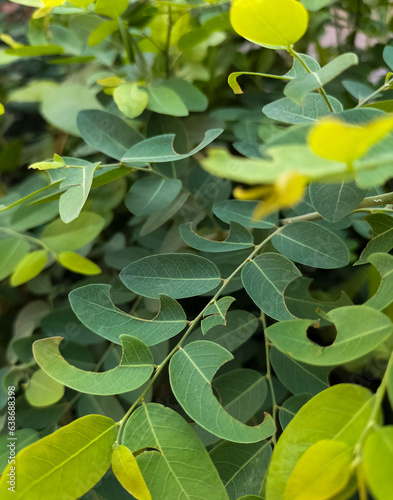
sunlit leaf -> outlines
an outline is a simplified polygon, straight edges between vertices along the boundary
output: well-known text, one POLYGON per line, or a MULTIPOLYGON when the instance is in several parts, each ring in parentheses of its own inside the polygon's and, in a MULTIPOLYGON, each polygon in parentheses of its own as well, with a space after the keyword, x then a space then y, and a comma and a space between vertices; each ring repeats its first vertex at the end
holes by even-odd
POLYGON ((137 500, 151 500, 151 495, 148 489, 141 473, 137 462, 130 449, 123 445, 119 445, 114 449, 112 459, 112 469, 116 477, 124 488, 137 500))

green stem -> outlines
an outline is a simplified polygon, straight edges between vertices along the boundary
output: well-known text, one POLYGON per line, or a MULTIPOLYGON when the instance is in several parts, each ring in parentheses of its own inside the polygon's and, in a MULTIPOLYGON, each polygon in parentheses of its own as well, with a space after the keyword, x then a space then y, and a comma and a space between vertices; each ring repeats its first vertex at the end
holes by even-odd
POLYGON ((274 232, 269 235, 265 240, 255 247, 251 254, 225 279, 223 279, 221 287, 213 297, 200 312, 190 323, 184 334, 178 343, 170 352, 157 368, 153 376, 145 388, 143 392, 132 405, 121 420, 117 423, 119 427, 116 443, 119 444, 124 427, 124 426, 130 416, 134 410, 144 399, 150 389, 159 376, 162 371, 169 362, 173 356, 180 348, 203 316, 205 312, 211 305, 215 303, 228 284, 238 273, 263 247, 267 243, 272 239, 274 235, 278 234, 282 228, 277 228, 274 232))
MULTIPOLYGON (((308 66, 302 59, 299 54, 295 51, 294 51, 292 47, 288 46, 287 50, 291 56, 298 60, 302 66, 303 66, 307 73, 312 73, 312 72, 308 66)), ((319 87, 318 91, 322 96, 324 99, 327 105, 330 112, 334 113, 334 111, 332 107, 328 97, 323 87, 319 87)))
POLYGON ((369 101, 373 99, 375 97, 381 92, 388 90, 390 87, 391 86, 386 83, 385 83, 375 91, 368 96, 364 99, 359 101, 360 102, 356 105, 355 109, 361 107, 369 101))
MULTIPOLYGON (((272 417, 274 422, 276 423, 277 413, 277 403, 275 395, 275 392, 272 379, 272 374, 270 360, 270 346, 269 341, 266 334, 266 320, 265 315, 262 310, 260 318, 262 323, 265 341, 266 366, 266 379, 268 383, 270 391, 271 396, 272 408, 272 417)), ((273 447, 276 443, 276 436, 274 435, 272 438, 273 447)))
POLYGON ((18 232, 8 228, 2 227, 0 227, 0 232, 7 234, 8 234, 13 237, 21 239, 32 243, 35 245, 40 246, 46 250, 51 253, 53 253, 53 251, 39 239, 34 237, 19 233, 18 232))

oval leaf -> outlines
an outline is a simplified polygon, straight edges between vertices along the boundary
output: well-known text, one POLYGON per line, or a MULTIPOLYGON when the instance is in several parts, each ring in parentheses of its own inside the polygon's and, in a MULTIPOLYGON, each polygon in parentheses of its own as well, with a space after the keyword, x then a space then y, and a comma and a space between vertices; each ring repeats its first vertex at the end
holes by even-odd
POLYGON ((26 398, 30 405, 36 407, 45 407, 56 403, 64 396, 64 386, 45 373, 41 368, 40 370, 35 371, 29 382, 28 386, 25 393, 26 398))
POLYGON ((135 458, 130 449, 122 445, 120 445, 114 449, 112 459, 112 469, 114 474, 124 488, 137 500, 151 500, 151 495, 147 487, 135 458))
POLYGON ((15 287, 25 283, 30 280, 38 276, 45 267, 48 259, 48 254, 46 250, 37 250, 27 255, 19 262, 14 271, 11 277, 10 281, 11 285, 15 287))
POLYGON ((95 263, 88 259, 74 252, 66 251, 67 252, 62 252, 58 255, 58 259, 61 265, 66 268, 74 272, 86 275, 96 275, 101 273, 101 269, 95 263))
POLYGON ((173 202, 180 192, 182 188, 182 184, 180 180, 176 179, 155 179, 145 178, 137 181, 133 184, 125 199, 125 204, 129 211, 138 216, 146 216, 164 210, 173 202))
POLYGON ((375 430, 367 439, 364 446, 363 455, 363 460, 362 464, 367 483, 370 488, 372 493, 376 500, 386 500, 391 496, 393 489, 393 478, 392 474, 393 466, 393 426, 386 426, 375 430))

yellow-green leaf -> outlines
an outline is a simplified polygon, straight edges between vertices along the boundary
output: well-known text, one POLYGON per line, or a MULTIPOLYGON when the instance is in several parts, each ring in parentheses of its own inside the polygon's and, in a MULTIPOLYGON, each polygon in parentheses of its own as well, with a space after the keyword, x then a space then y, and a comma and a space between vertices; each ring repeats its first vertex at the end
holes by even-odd
POLYGON ((84 8, 88 7, 94 0, 68 0, 71 4, 77 7, 84 8))
POLYGON ((102 273, 100 267, 90 260, 74 252, 70 251, 65 251, 58 254, 58 259, 61 265, 66 268, 74 272, 86 275, 94 275, 102 273))
POLYGON ((393 129, 393 115, 388 115, 376 119, 363 126, 354 125, 335 118, 327 118, 322 120, 313 127, 308 137, 308 143, 311 149, 318 155, 324 158, 341 162, 351 163, 355 160, 363 156, 373 145, 379 141, 389 132, 393 129))
POLYGON ((128 83, 125 83, 119 86, 115 89, 113 94, 114 100, 121 112, 126 116, 131 119, 138 117, 147 107, 149 99, 148 93, 136 83, 132 82, 128 83))
POLYGON ((290 476, 284 492, 284 500, 328 500, 345 488, 351 475, 352 449, 346 444, 339 441, 326 439, 317 442, 309 448, 306 451, 300 458, 290 476))
POLYGON ((257 44, 280 48, 285 48, 295 43, 303 36, 307 29, 308 23, 308 14, 304 6, 296 0, 234 0, 230 13, 230 20, 233 27, 236 32, 243 37, 257 44))
POLYGON ((387 500, 392 498, 393 486, 393 426, 389 425, 381 428, 377 428, 374 432, 369 435, 365 443, 363 453, 363 460, 362 464, 367 483, 372 493, 376 500, 387 500))
POLYGON ((58 382, 48 375, 41 369, 37 369, 31 378, 25 393, 26 398, 30 405, 36 407, 45 407, 54 404, 60 400, 64 394, 64 385, 58 382))
POLYGON ((10 283, 14 287, 18 286, 32 279, 41 273, 41 272, 45 267, 48 257, 46 250, 37 250, 27 255, 20 261, 11 277, 10 283))
POLYGON ((119 24, 117 20, 111 20, 99 25, 91 34, 88 39, 88 45, 93 46, 97 45, 103 41, 106 38, 119 29, 119 24))
POLYGON ((33 163, 28 167, 29 169, 46 170, 61 168, 65 166, 65 162, 51 161, 43 161, 41 162, 33 163))
POLYGON ((89 415, 74 421, 51 434, 21 450, 16 457, 14 464, 9 464, 0 479, 0 497, 4 499, 25 500, 51 500, 56 499, 73 500, 81 497, 95 485, 104 475, 110 466, 112 454, 112 447, 116 439, 117 433, 116 423, 111 419, 100 415, 89 415), (10 485, 8 482, 12 472, 16 472, 16 479, 13 492, 9 490, 10 485))
POLYGON ((4 106, 0 103, 0 115, 4 114, 5 112, 4 106))
POLYGON ((43 0, 45 7, 55 7, 60 6, 66 1, 64 0, 43 0))
POLYGON ((129 4, 129 0, 97 0, 95 6, 95 13, 112 18, 116 19, 122 15, 127 9, 129 4))
POLYGON ((151 500, 151 496, 136 460, 130 449, 120 444, 113 452, 112 461, 112 469, 116 477, 125 489, 138 500, 151 500))

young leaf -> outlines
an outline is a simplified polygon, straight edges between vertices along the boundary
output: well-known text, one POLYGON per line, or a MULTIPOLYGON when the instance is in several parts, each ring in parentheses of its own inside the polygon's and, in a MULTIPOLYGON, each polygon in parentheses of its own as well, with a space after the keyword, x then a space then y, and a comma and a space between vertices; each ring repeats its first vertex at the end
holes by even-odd
POLYGON ((97 0, 95 4, 95 13, 112 18, 116 19, 122 15, 127 9, 129 5, 128 0, 97 0))
POLYGON ((372 493, 376 500, 386 500, 391 496, 393 485, 393 480, 391 472, 393 469, 393 426, 385 426, 387 427, 378 428, 368 436, 364 446, 362 466, 366 479, 368 485, 372 493))
POLYGON ((358 64, 358 58, 356 54, 352 53, 346 53, 337 57, 320 69, 318 70, 296 78, 288 83, 284 89, 284 93, 286 96, 300 105, 302 105, 307 94, 316 90, 322 87, 335 78, 351 66, 358 64))
POLYGON ((333 269, 343 267, 349 263, 349 252, 343 240, 333 232, 315 223, 306 221, 300 221, 286 225, 281 231, 272 238, 272 242, 277 251, 289 259, 299 263, 313 267, 324 269, 333 269))
POLYGON ((36 407, 40 407, 49 406, 58 402, 64 396, 64 385, 58 382, 46 374, 41 368, 34 372, 34 373, 29 382, 29 384, 25 392, 26 398, 30 405, 36 407))
POLYGON ((173 298, 181 298, 192 297, 212 290, 220 284, 221 280, 219 270, 212 262, 205 258, 200 256, 189 254, 166 254, 154 255, 143 258, 129 265, 120 273, 120 277, 125 286, 135 293, 152 298, 158 298, 163 292, 173 298))
POLYGON ((364 190, 358 188, 354 182, 347 182, 343 181, 339 184, 334 183, 324 184, 311 183, 309 187, 309 191, 311 202, 316 211, 325 219, 331 222, 336 222, 342 219, 352 211, 356 209, 365 196, 364 190))
POLYGON ((58 259, 62 266, 74 272, 86 275, 96 275, 101 273, 101 269, 95 263, 88 259, 74 252, 69 251, 59 252, 58 259))
POLYGON ((293 394, 306 393, 314 395, 328 388, 328 375, 331 367, 323 367, 304 364, 298 361, 289 355, 287 356, 277 349, 273 347, 270 351, 270 360, 275 373, 282 384, 293 394))
POLYGON ((320 393, 303 406, 288 425, 278 441, 274 450, 267 478, 266 489, 266 495, 269 500, 283 500, 286 486, 294 468, 301 457, 313 444, 323 439, 336 440, 353 448, 360 437, 369 419, 373 406, 372 392, 360 386, 349 384, 339 384, 320 393), (334 418, 331 417, 334 411, 334 418), (291 453, 287 453, 290 448, 291 453))
POLYGON ((45 267, 48 259, 48 252, 45 250, 36 250, 26 255, 17 265, 10 279, 11 286, 16 287, 29 281, 38 276, 45 267))
POLYGON ((376 213, 363 217, 368 222, 372 229, 372 237, 361 254, 359 260, 354 265, 366 264, 370 256, 375 253, 389 252, 393 247, 393 241, 392 237, 393 231, 393 217, 383 213, 376 213))
POLYGON ((105 222, 104 218, 93 212, 81 212, 78 218, 67 224, 58 219, 46 226, 42 236, 42 242, 52 250, 56 252, 77 250, 91 241, 99 235, 104 226, 105 222))
POLYGON ((69 294, 69 300, 72 308, 76 315, 85 326, 99 335, 115 343, 120 345, 120 335, 125 334, 131 335, 141 340, 148 345, 154 345, 174 336, 180 332, 186 325, 186 316, 181 306, 173 298, 161 295, 161 308, 154 320, 148 320, 132 316, 117 308, 113 303, 110 296, 110 285, 104 284, 92 284, 77 288, 69 294))
POLYGON ((64 498, 76 499, 82 496, 94 486, 104 475, 110 466, 112 454, 112 447, 116 439, 117 433, 116 424, 112 419, 97 415, 90 415, 78 419, 23 449, 17 456, 15 460, 15 465, 9 465, 0 478, 0 492, 4 498, 13 498, 20 500, 28 498, 32 500, 52 500, 56 492, 64 498), (9 493, 8 475, 11 467, 18 471, 14 493, 9 493))
POLYGON ((241 275, 242 282, 245 289, 256 305, 272 318, 279 320, 288 319, 292 317, 284 305, 283 294, 286 285, 301 274, 294 264, 288 259, 282 255, 269 252, 258 256, 249 262, 243 267, 241 275))
POLYGON ((228 500, 228 496, 215 468, 211 461, 205 448, 187 422, 177 413, 171 409, 154 403, 143 405, 132 414, 125 427, 122 443, 134 453, 140 450, 145 450, 137 454, 136 459, 142 475, 153 498, 191 498, 195 500, 228 500))
POLYGON ((345 488, 352 474, 352 469, 351 465, 353 458, 353 451, 350 446, 339 441, 329 439, 325 439, 313 444, 300 458, 293 470, 286 485, 284 493, 284 500, 314 500, 318 498, 319 500, 332 498, 345 488))
POLYGON ((115 159, 120 161, 128 150, 135 144, 143 140, 143 136, 128 125, 121 119, 114 115, 105 111, 97 110, 86 110, 80 112, 77 117, 77 123, 78 129, 84 141, 92 147, 115 159))
POLYGON ((168 134, 150 138, 138 143, 130 148, 124 155, 122 159, 123 162, 153 162, 158 163, 176 161, 187 158, 195 154, 211 143, 222 133, 222 129, 211 129, 206 132, 203 140, 198 146, 188 153, 182 154, 176 153, 174 146, 175 134, 168 134))
POLYGON ((213 211, 214 215, 224 222, 229 223, 230 221, 238 223, 247 228, 253 228, 270 229, 276 226, 277 219, 277 214, 273 214, 261 220, 254 219, 253 215, 258 204, 258 202, 254 201, 236 200, 232 199, 230 200, 226 200, 213 204, 213 211))
POLYGON ((119 109, 127 118, 132 119, 140 116, 147 107, 149 98, 148 93, 135 82, 128 82, 118 86, 114 91, 113 96, 115 102, 119 109))
POLYGON ((33 352, 35 359, 41 368, 52 378, 70 388, 87 394, 108 395, 124 393, 136 389, 148 380, 153 371, 153 357, 150 351, 144 343, 138 339, 127 335, 120 335, 123 351, 120 365, 113 369, 105 372, 87 372, 69 364, 60 353, 59 348, 62 337, 54 337, 35 341, 33 345, 33 352))
POLYGON ((307 29, 308 23, 308 15, 306 10, 302 4, 295 0, 277 0, 273 3, 269 0, 260 0, 257 2, 250 0, 235 0, 230 11, 230 17, 231 23, 234 29, 238 34, 254 43, 279 48, 285 48, 295 43, 303 36, 307 29))
POLYGON ((30 244, 26 241, 22 239, 16 238, 6 238, 0 242, 0 281, 12 274, 15 269, 17 265, 26 255, 30 249, 30 244))
POLYGON ((260 492, 269 464, 272 452, 270 444, 265 441, 259 443, 247 444, 233 443, 226 441, 220 443, 210 451, 210 457, 217 469, 227 491, 230 500, 237 500, 240 496, 250 494, 256 494, 260 492))
POLYGON ((191 247, 204 252, 227 252, 240 250, 252 247, 254 243, 253 235, 243 226, 235 222, 230 222, 230 232, 227 238, 222 241, 215 241, 202 237, 192 230, 192 223, 186 223, 181 225, 179 229, 182 239, 191 247))
POLYGON ((256 442, 271 436, 275 431, 275 425, 270 415, 266 414, 263 422, 257 426, 253 427, 247 426, 230 416, 222 407, 213 394, 210 381, 220 366, 234 357, 229 352, 217 344, 207 341, 198 341, 187 345, 176 353, 171 360, 169 370, 171 387, 176 398, 189 416, 202 427, 220 438, 235 442, 249 443, 256 442))
POLYGON ((393 256, 385 253, 374 253, 367 259, 378 271, 381 276, 381 280, 377 292, 364 304, 368 306, 381 311, 390 305, 393 300, 393 256))
POLYGON ((322 366, 332 366, 348 362, 361 357, 374 349, 389 337, 393 329, 393 325, 388 317, 376 310, 363 305, 364 306, 347 306, 332 310, 324 316, 336 326, 337 336, 332 345, 323 347, 309 340, 307 336, 307 329, 313 325, 313 320, 288 320, 277 323, 267 328, 266 333, 275 346, 281 351, 304 363, 322 366))
POLYGON ((123 445, 119 445, 114 449, 112 459, 112 469, 114 474, 124 488, 137 500, 151 500, 152 498, 141 473, 136 459, 130 450, 130 449, 123 445))
POLYGON ((226 315, 230 305, 236 300, 232 297, 226 296, 228 297, 223 297, 213 304, 208 307, 202 316, 204 317, 201 322, 201 329, 204 336, 205 334, 213 328, 219 325, 226 325, 226 315))
MULTIPOLYGON (((119 30, 119 24, 118 20, 113 20, 111 21, 106 21, 98 26, 91 34, 88 39, 88 45, 93 46, 97 45, 108 37, 115 32, 119 30)), ((90 0, 85 0, 90 2, 90 0)))
POLYGON ((161 211, 163 211, 173 202, 180 192, 182 188, 182 182, 177 179, 159 179, 143 178, 135 182, 126 196, 125 203, 128 209, 134 214, 140 216, 146 216, 161 211))
MULTIPOLYGON (((283 98, 266 105, 262 108, 262 112, 268 117, 277 121, 293 124, 308 124, 315 123, 321 117, 329 114, 330 111, 324 98, 319 94, 309 94, 306 97, 302 106, 288 98, 283 98)), ((343 111, 342 104, 336 99, 330 96, 328 96, 329 101, 335 113, 343 111)))

